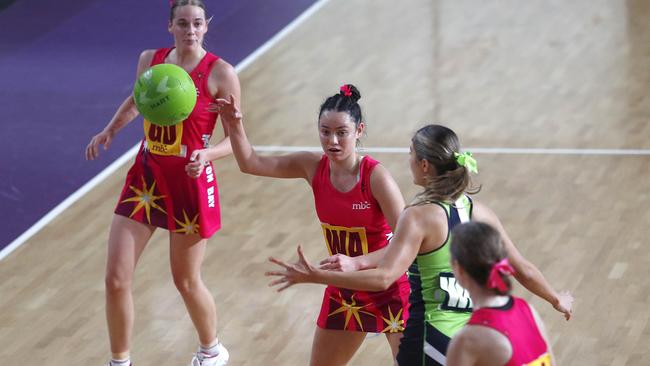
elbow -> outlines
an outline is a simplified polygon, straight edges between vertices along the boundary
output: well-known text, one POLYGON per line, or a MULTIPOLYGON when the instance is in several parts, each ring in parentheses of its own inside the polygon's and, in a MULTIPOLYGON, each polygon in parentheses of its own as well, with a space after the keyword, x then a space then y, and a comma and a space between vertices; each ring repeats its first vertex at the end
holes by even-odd
POLYGON ((374 285, 372 291, 384 291, 388 289, 394 282, 394 279, 387 273, 382 273, 374 285))
POLYGON ((250 174, 250 170, 248 166, 244 164, 239 164, 239 168, 240 172, 247 174, 250 174))
POLYGON ((256 170, 257 162, 257 158, 255 155, 241 156, 244 154, 234 154, 240 171, 245 174, 256 175, 257 169, 256 170))
POLYGON ((239 161, 238 159, 238 164, 240 172, 247 174, 254 174, 251 164, 246 160, 239 161))

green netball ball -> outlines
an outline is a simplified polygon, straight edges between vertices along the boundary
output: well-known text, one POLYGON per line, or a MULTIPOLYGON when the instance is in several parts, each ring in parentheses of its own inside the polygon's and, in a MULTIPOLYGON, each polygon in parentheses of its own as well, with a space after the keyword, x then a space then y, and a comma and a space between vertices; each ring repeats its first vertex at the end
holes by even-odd
POLYGON ((188 117, 194 108, 197 97, 196 87, 188 73, 182 68, 173 64, 158 64, 145 71, 136 81, 133 92, 133 96, 137 109, 143 117, 152 123, 163 126, 170 126, 180 123, 188 117))

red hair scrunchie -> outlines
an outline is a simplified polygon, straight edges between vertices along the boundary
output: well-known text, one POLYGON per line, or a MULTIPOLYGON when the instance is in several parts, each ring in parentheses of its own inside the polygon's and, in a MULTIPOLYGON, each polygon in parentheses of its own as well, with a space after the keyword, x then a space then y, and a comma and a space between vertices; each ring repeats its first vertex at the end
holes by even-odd
POLYGON ((503 293, 507 291, 507 286, 502 277, 501 274, 509 275, 513 275, 515 272, 514 268, 510 265, 507 258, 505 258, 498 262, 496 262, 492 267, 488 279, 487 287, 491 289, 495 288, 499 291, 503 293))
POLYGON ((352 95, 352 91, 349 85, 348 86, 347 84, 340 87, 340 91, 342 92, 344 96, 349 97, 353 96, 352 95))

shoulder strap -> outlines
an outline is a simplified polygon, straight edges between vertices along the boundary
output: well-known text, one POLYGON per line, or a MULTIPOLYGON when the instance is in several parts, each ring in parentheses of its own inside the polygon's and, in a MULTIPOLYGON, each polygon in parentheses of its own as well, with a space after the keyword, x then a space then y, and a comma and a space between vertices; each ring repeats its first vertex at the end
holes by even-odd
POLYGON ((161 48, 157 50, 156 51, 154 55, 150 64, 150 66, 154 66, 155 65, 164 63, 164 61, 168 54, 171 52, 172 48, 167 47, 169 48, 161 48))

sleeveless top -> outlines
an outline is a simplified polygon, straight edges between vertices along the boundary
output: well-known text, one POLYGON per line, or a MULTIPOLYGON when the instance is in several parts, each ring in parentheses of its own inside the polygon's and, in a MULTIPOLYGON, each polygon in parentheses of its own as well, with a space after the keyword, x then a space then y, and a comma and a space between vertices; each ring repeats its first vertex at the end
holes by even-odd
POLYGON ((481 308, 474 311, 468 323, 468 324, 484 326, 490 328, 495 329, 508 338, 512 347, 512 355, 506 366, 551 366, 551 360, 547 345, 542 336, 538 328, 531 310, 528 304, 523 299, 511 296, 509 302, 505 306, 497 308, 481 308))
MULTIPOLYGON (((331 184, 329 159, 324 153, 312 181, 312 186, 316 211, 321 223, 324 238, 330 255, 338 253, 353 257, 363 255, 385 247, 392 235, 392 231, 385 218, 378 201, 373 196, 370 183, 370 179, 373 169, 380 163, 368 156, 363 157, 360 163, 359 181, 349 192, 340 192, 331 184)), ((318 321, 319 328, 372 332, 402 332, 408 316, 408 282, 405 275, 403 275, 386 290, 377 292, 353 290, 328 286, 325 290, 321 311, 318 321)))
MULTIPOLYGON (((206 108, 213 98, 208 89, 207 81, 212 68, 219 57, 207 52, 194 69, 189 73, 197 89, 197 103, 187 119, 173 126, 159 126, 144 120, 144 137, 134 163, 128 173, 115 213, 140 222, 163 228, 174 232, 188 234, 198 234, 204 238, 208 238, 221 227, 217 181, 212 163, 206 166, 202 174, 196 179, 189 177, 184 170, 193 151, 207 147, 216 123, 217 113, 208 112, 206 108)), ((151 66, 164 62, 173 48, 163 48, 156 51, 152 60, 151 66)))
POLYGON ((411 292, 409 300, 411 304, 409 325, 413 322, 419 324, 425 321, 450 338, 465 325, 470 316, 472 305, 468 292, 457 283, 451 268, 449 247, 451 240, 451 231, 458 223, 470 221, 472 207, 472 200, 464 194, 453 205, 442 202, 431 202, 445 209, 448 220, 448 236, 442 246, 430 252, 418 254, 408 271, 408 277, 411 288, 411 292))
POLYGON ((338 253, 353 257, 366 254, 385 247, 392 235, 392 231, 386 220, 377 200, 373 197, 370 185, 370 178, 372 171, 379 162, 366 155, 360 162, 360 174, 358 183, 348 192, 340 192, 331 184, 329 158, 324 154, 312 181, 312 187, 315 203, 316 212, 320 220, 327 247, 330 255, 338 253))

